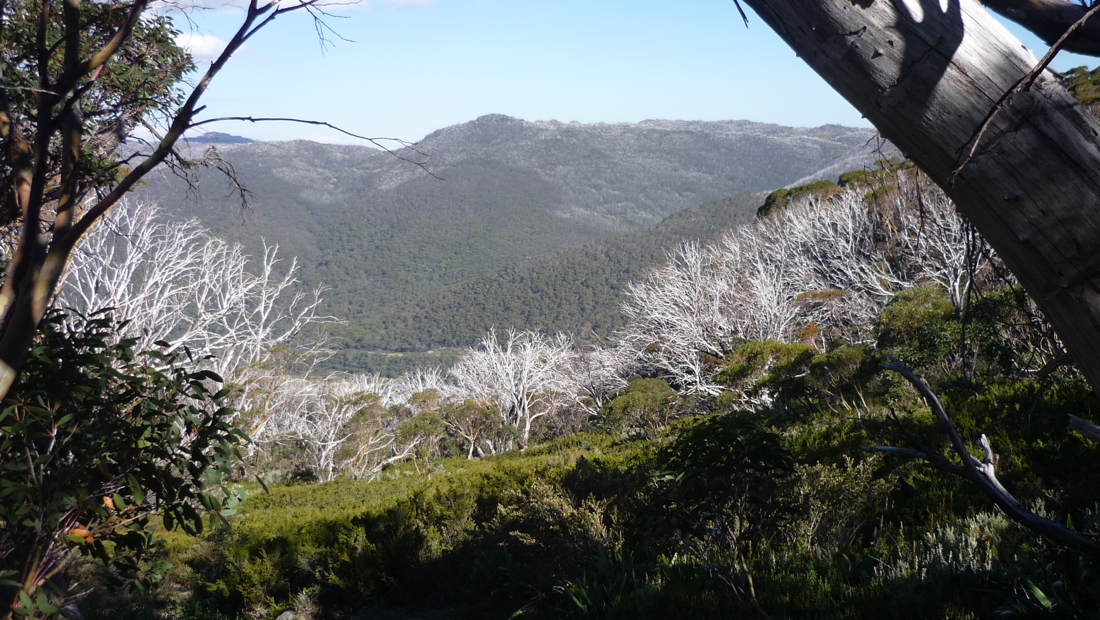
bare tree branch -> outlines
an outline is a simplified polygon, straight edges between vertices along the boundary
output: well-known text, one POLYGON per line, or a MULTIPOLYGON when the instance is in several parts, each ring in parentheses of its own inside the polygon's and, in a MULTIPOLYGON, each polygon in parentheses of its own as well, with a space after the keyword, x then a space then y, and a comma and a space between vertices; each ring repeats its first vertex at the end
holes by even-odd
POLYGON ((392 155, 398 159, 415 165, 434 178, 443 180, 427 168, 425 162, 417 161, 401 155, 384 144, 386 142, 396 142, 403 148, 409 149, 427 158, 428 155, 417 149, 416 143, 397 138, 372 138, 353 133, 327 122, 292 118, 259 118, 247 116, 245 117, 224 117, 209 119, 193 123, 188 128, 194 128, 211 123, 228 121, 263 122, 287 122, 323 126, 344 134, 370 143, 392 155))
MULTIPOLYGON (((942 428, 948 435, 952 448, 962 461, 962 467, 957 474, 973 482, 980 490, 997 504, 1011 519, 1050 540, 1092 555, 1100 556, 1100 544, 1056 522, 1041 516, 1026 508, 1007 491, 996 477, 995 468, 995 456, 988 438, 983 434, 978 441, 984 453, 981 460, 971 455, 965 443, 958 433, 944 408, 932 390, 910 369, 899 361, 891 357, 889 364, 883 365, 883 369, 898 372, 919 392, 931 408, 942 428)), ((891 451, 934 461, 931 450, 893 449, 888 446, 877 446, 874 451, 891 451)))
POLYGON ((1060 47, 1071 52, 1095 56, 1100 55, 1100 23, 1083 24, 1083 17, 1089 10, 1089 5, 1083 2, 1079 4, 1062 0, 985 0, 983 4, 998 13, 1020 24, 1037 35, 1048 44, 1054 44, 1058 41, 1064 39, 1060 47), (1082 24, 1068 33, 1066 29, 1075 24, 1082 24))

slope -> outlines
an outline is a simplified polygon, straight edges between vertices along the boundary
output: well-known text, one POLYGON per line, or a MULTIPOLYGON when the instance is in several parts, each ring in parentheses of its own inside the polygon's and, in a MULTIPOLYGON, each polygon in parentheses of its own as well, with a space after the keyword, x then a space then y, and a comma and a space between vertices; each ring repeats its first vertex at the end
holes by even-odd
MULTIPOLYGON (((306 284, 327 287, 325 312, 349 321, 337 335, 359 347, 383 346, 390 350, 418 350, 466 340, 484 321, 442 327, 447 321, 426 318, 462 314, 442 307, 488 295, 499 311, 474 303, 485 315, 522 318, 521 323, 556 328, 578 324, 579 308, 614 307, 603 300, 611 277, 587 271, 592 262, 614 264, 621 249, 590 248, 591 256, 568 263, 574 275, 556 274, 554 278, 600 283, 590 299, 566 286, 576 300, 550 301, 552 291, 534 280, 536 267, 560 259, 535 257, 656 223, 685 208, 740 192, 770 190, 811 174, 840 160, 871 159, 870 130, 828 126, 810 129, 745 122, 645 121, 641 123, 595 124, 523 121, 498 114, 437 131, 398 155, 421 162, 429 171, 374 148, 297 142, 190 145, 195 155, 210 147, 232 164, 237 178, 250 190, 250 208, 243 211, 230 183, 216 170, 198 169, 190 184, 166 172, 135 192, 137 200, 156 200, 174 218, 194 217, 220 237, 242 242, 251 254, 259 254, 263 243, 280 245, 283 257, 299 256, 306 284), (522 312, 509 306, 508 294, 520 294, 519 285, 544 301, 522 301, 522 312), (502 275, 499 271, 520 260, 532 261, 502 275), (462 283, 483 278, 464 289, 462 283)), ((655 257, 664 256, 665 244, 646 249, 655 257)), ((611 324, 601 317, 592 326, 611 324)))
POLYGON ((683 210, 654 226, 590 242, 584 245, 519 261, 461 284, 444 288, 383 317, 380 329, 360 345, 398 351, 423 350, 439 346, 451 347, 472 346, 490 327, 513 327, 588 335, 606 335, 623 325, 619 310, 620 294, 632 280, 665 261, 668 253, 684 242, 709 240, 727 229, 750 221, 762 200, 761 193, 743 193, 683 210))

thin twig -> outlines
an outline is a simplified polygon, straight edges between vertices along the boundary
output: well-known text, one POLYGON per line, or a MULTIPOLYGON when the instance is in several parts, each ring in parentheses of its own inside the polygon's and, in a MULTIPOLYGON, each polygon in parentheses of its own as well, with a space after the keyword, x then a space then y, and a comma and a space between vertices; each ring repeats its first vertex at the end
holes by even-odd
POLYGON ((956 179, 963 169, 973 158, 986 132, 999 113, 1009 102, 1018 93, 1029 89, 1038 77, 1047 67, 1071 35, 1089 19, 1100 10, 1099 2, 1077 21, 1070 26, 1066 31, 1050 48, 1038 64, 1014 85, 1014 87, 1005 92, 989 112, 979 129, 966 143, 974 142, 965 158, 951 173, 950 184, 953 185, 956 179))
POLYGON ((268 118, 259 118, 248 116, 239 116, 235 117, 222 117, 204 120, 190 124, 188 128, 190 129, 216 122, 228 121, 263 122, 288 122, 327 127, 341 133, 370 143, 392 155, 398 159, 415 165, 434 178, 444 180, 431 172, 424 163, 403 156, 387 146, 382 142, 395 142, 406 148, 411 150, 422 156, 429 157, 427 154, 417 149, 415 142, 411 142, 397 138, 375 138, 359 135, 346 130, 327 122, 301 119, 272 117, 268 118))

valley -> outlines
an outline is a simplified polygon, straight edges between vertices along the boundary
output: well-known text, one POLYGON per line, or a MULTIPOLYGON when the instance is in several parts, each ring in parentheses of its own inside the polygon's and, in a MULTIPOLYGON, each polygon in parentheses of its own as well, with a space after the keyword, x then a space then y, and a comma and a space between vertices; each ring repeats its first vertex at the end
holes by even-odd
POLYGON ((332 328, 339 354, 328 363, 333 369, 398 373, 417 363, 423 351, 470 345, 494 324, 573 333, 606 333, 620 325, 616 293, 632 277, 663 261, 666 253, 685 241, 707 240, 725 228, 751 220, 765 192, 790 183, 823 178, 834 170, 862 167, 877 159, 873 131, 831 125, 808 129, 745 122, 645 121, 641 123, 595 124, 524 121, 499 114, 435 131, 413 147, 390 154, 365 146, 248 142, 231 137, 189 145, 193 156, 215 147, 247 190, 247 207, 221 171, 200 168, 189 182, 168 172, 153 176, 130 200, 155 202, 174 219, 194 218, 220 238, 240 242, 255 257, 265 244, 279 246, 282 258, 298 257, 305 285, 325 287, 323 312, 346 322, 332 328))

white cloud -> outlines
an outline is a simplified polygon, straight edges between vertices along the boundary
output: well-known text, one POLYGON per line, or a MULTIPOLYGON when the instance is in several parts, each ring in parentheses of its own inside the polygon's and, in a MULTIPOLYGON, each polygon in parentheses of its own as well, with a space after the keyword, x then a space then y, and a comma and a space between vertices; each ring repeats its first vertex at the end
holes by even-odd
POLYGON ((181 33, 175 37, 176 44, 190 53, 196 62, 207 62, 215 60, 226 47, 226 43, 214 35, 206 35, 191 33, 181 33))
POLYGON ((406 9, 427 8, 433 6, 437 0, 385 0, 386 3, 391 5, 398 9, 406 9))

